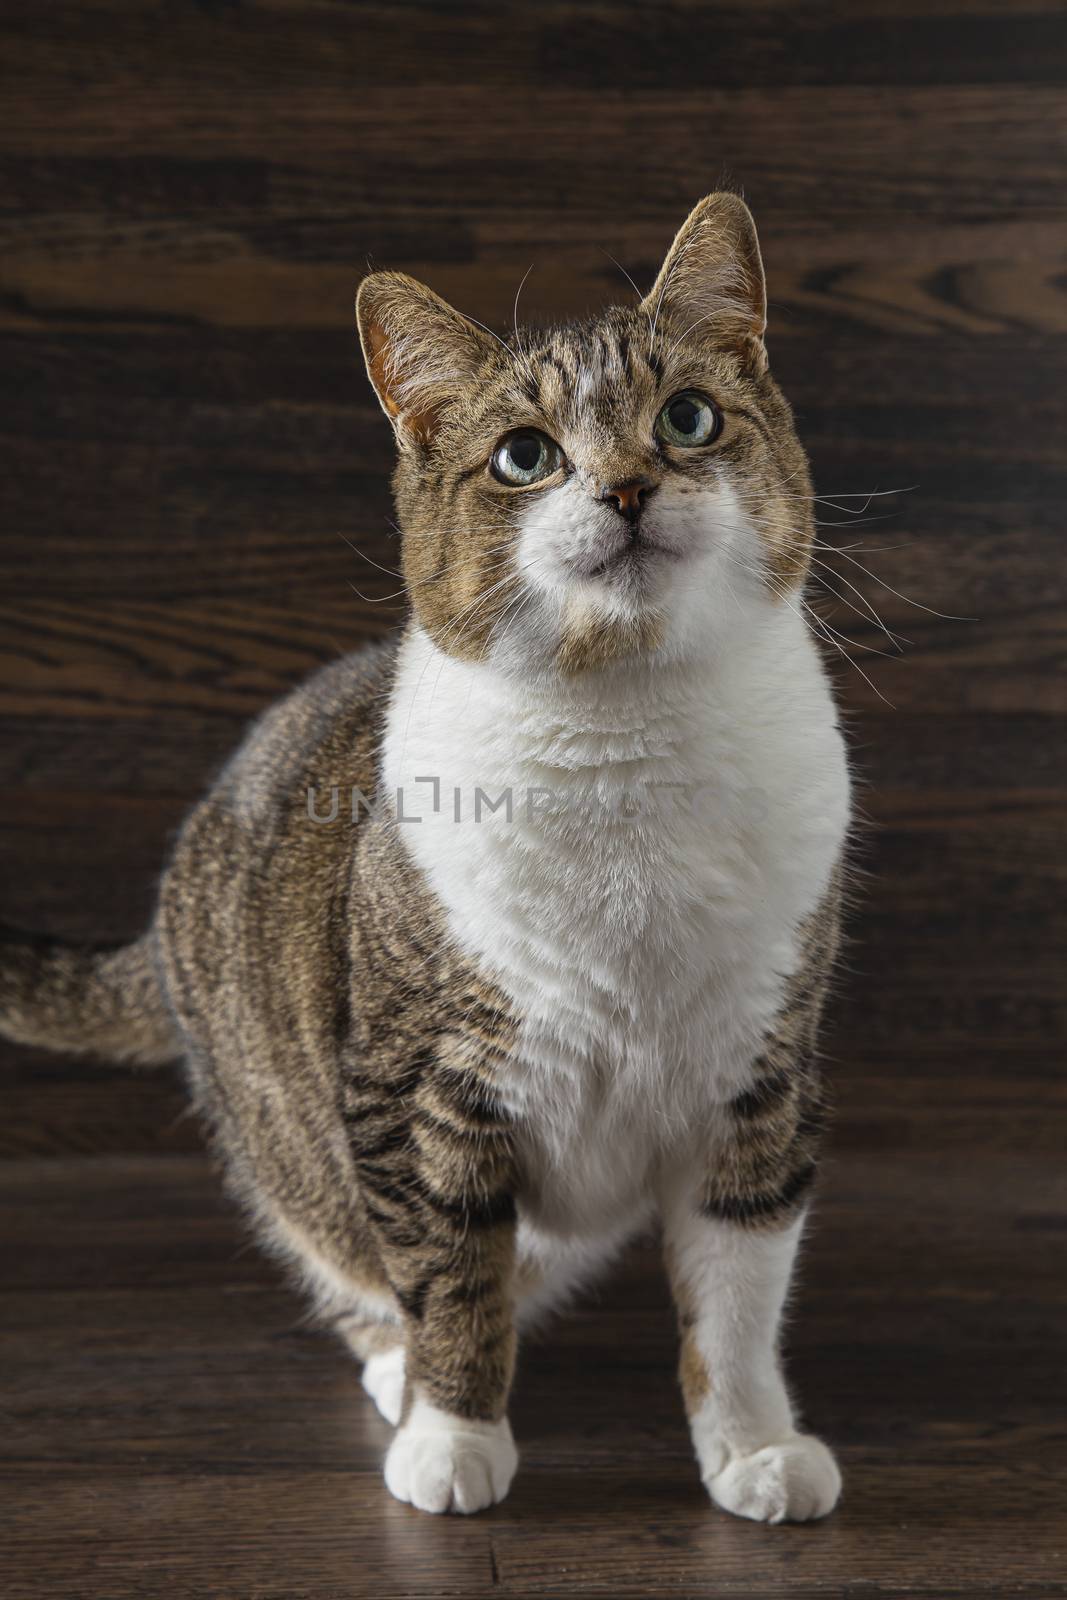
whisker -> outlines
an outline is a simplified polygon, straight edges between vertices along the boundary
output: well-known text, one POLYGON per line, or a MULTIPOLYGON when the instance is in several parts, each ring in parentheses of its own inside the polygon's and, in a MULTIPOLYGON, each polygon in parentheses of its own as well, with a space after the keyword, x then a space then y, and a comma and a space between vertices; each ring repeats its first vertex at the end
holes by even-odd
MULTIPOLYGON (((816 540, 811 545, 829 554, 840 555, 882 588, 906 604, 941 620, 968 622, 979 621, 977 617, 944 613, 906 595, 848 552, 860 548, 864 553, 903 548, 914 541, 904 541, 899 544, 880 547, 866 547, 862 545, 840 546, 816 540)), ((851 520, 847 523, 838 523, 816 518, 816 527, 856 526, 859 518, 867 523, 888 519, 894 512, 866 516, 862 515, 873 499, 900 493, 912 492, 919 486, 913 485, 905 488, 836 495, 836 500, 855 498, 864 500, 863 506, 856 508, 835 505, 835 500, 825 496, 782 496, 790 499, 820 501, 846 513, 851 520)), ((767 527, 768 523, 746 508, 745 515, 767 527)), ((794 548, 801 548, 805 540, 796 537, 794 532, 794 548)), ((833 572, 834 577, 854 588, 842 574, 833 572)), ((855 590, 867 604, 866 599, 859 590, 855 590)), ((879 625, 888 633, 879 619, 879 625)), ((744 491, 738 497, 744 499, 744 491)))
POLYGON ((835 554, 844 554, 852 550, 859 550, 872 553, 892 551, 908 547, 917 541, 911 540, 901 541, 895 544, 880 546, 869 546, 859 542, 847 545, 832 544, 815 538, 811 541, 812 548, 835 554))
POLYGON ((518 310, 520 297, 524 286, 534 267, 534 262, 531 262, 519 283, 514 299, 513 310, 512 329, 513 335, 518 341, 518 310))
POLYGON ((857 595, 864 608, 863 612, 849 599, 831 586, 826 578, 815 575, 816 580, 832 593, 843 603, 847 605, 861 618, 865 616, 874 623, 900 651, 902 644, 911 644, 912 642, 890 630, 882 620, 873 606, 856 586, 816 557, 811 556, 812 562, 823 568, 857 595))
MULTIPOLYGON (((806 603, 802 602, 820 636, 829 644, 857 671, 872 690, 882 701, 892 709, 896 709, 888 698, 879 689, 861 665, 851 657, 834 636, 836 630, 831 629, 806 603)), ((800 621, 805 622, 800 612, 795 612, 800 621)), ((786 604, 791 605, 787 597, 780 596, 786 604)), ((884 652, 875 651, 876 654, 884 655, 884 652)))
POLYGON ((894 511, 863 516, 857 513, 854 519, 847 522, 816 517, 812 518, 816 526, 821 528, 852 527, 871 524, 883 520, 889 520, 896 515, 894 511))
POLYGON ((862 515, 873 499, 915 492, 920 485, 911 485, 896 489, 876 490, 864 494, 860 492, 843 492, 835 494, 833 498, 823 495, 813 495, 812 499, 817 500, 849 515, 862 515), (850 507, 837 505, 836 500, 863 499, 865 504, 854 511, 850 507))
MULTIPOLYGON (((405 758, 412 719, 426 673, 435 656, 431 650, 420 673, 409 703, 409 709, 401 751, 401 767, 405 758)), ((488 598, 490 591, 478 592, 468 606, 463 608, 448 624, 442 638, 447 638, 449 644, 458 643, 458 639, 454 637, 454 631, 457 624, 467 611, 488 598)), ((437 640, 430 639, 434 650, 447 657, 447 652, 437 640)), ((442 661, 435 684, 434 695, 444 669, 445 662, 442 661)), ((500 584, 508 581, 508 574, 492 588, 498 588, 500 584)))
POLYGON ((978 617, 959 616, 943 613, 920 602, 914 600, 894 588, 870 569, 843 550, 840 553, 855 566, 883 588, 907 604, 923 611, 939 619, 966 622, 978 622, 978 617))
MULTIPOLYGON (((471 611, 471 606, 466 607, 451 623, 439 646, 446 659, 442 661, 430 698, 430 702, 428 710, 432 710, 433 704, 447 661, 447 651, 443 648, 446 638, 448 647, 454 648, 460 644, 464 636, 478 620, 492 596, 518 574, 506 574, 504 578, 496 582, 488 589, 478 594, 472 604, 476 609, 457 633, 454 626, 465 613, 471 611)), ((500 615, 506 615, 514 600, 509 600, 500 615)), ((500 620, 499 615, 491 625, 490 631, 498 625, 500 620)))
MULTIPOLYGON (((872 680, 860 664, 851 657, 838 641, 847 637, 829 626, 808 604, 801 594, 797 596, 808 615, 810 622, 793 603, 790 597, 780 585, 776 584, 769 573, 757 571, 738 557, 737 552, 727 549, 727 560, 733 560, 759 582, 766 584, 781 602, 787 606, 807 630, 813 630, 854 668, 878 697, 893 710, 893 705, 872 680)), ((885 656, 885 652, 874 650, 873 653, 885 656)), ((855 646, 859 648, 872 648, 863 646, 855 646)))
POLYGON ((487 325, 469 313, 463 311, 461 315, 480 328, 496 341, 509 357, 513 357, 513 352, 506 342, 487 325))
POLYGON ((820 625, 853 649, 861 649, 886 659, 895 659, 892 655, 873 646, 852 639, 815 612, 809 603, 802 595, 798 595, 800 602, 812 617, 817 619, 820 625))
MULTIPOLYGON (((644 297, 626 268, 611 253, 601 246, 601 250, 622 274, 632 289, 640 304, 644 302, 644 297)), ((646 309, 645 313, 650 329, 650 338, 654 337, 654 327, 651 315, 646 309)))
MULTIPOLYGON (((468 557, 449 564, 449 566, 432 574, 428 578, 412 580, 402 588, 388 595, 378 597, 365 595, 348 579, 349 586, 361 599, 370 604, 380 604, 410 594, 412 590, 435 585, 448 572, 470 564, 468 557)), ((479 567, 479 573, 491 572, 510 563, 510 553, 499 560, 479 567)), ((508 549, 505 544, 497 549, 508 549)), ((486 554, 494 553, 490 549, 486 554)))
POLYGON ((362 602, 373 605, 385 603, 401 596, 407 596, 408 590, 406 586, 385 596, 370 596, 365 594, 350 580, 346 580, 348 585, 362 602))
POLYGON ((338 536, 359 557, 389 576, 403 579, 403 573, 383 566, 357 547, 342 533, 338 532, 338 536))

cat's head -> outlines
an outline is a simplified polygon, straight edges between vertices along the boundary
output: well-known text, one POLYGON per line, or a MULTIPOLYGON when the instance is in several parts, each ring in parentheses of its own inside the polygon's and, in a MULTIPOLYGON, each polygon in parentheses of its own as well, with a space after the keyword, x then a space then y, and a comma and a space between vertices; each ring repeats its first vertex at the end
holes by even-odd
POLYGON ((767 301, 753 218, 739 197, 721 192, 704 199, 685 221, 648 296, 637 307, 613 307, 591 320, 541 332, 522 329, 505 342, 402 273, 374 273, 360 285, 356 311, 368 372, 399 444, 394 486, 402 534, 404 576, 415 614, 440 648, 458 658, 579 673, 638 653, 671 656, 710 645, 774 606, 797 605, 790 593, 804 581, 813 531, 809 477, 788 406, 770 375, 763 342, 767 301))

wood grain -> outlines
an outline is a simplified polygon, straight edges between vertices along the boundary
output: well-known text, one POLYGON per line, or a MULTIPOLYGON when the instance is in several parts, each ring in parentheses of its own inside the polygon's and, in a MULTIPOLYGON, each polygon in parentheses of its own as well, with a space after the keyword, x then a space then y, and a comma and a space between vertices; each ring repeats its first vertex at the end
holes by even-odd
POLYGON ((0 148, 0 918, 81 936, 123 938, 143 925, 174 828, 253 716, 308 672, 399 620, 387 431, 361 372, 350 305, 367 263, 410 271, 503 331, 524 273, 523 314, 569 317, 631 292, 612 256, 644 286, 689 205, 727 178, 755 207, 770 278, 772 358, 813 458, 823 542, 811 598, 851 661, 830 650, 862 783, 856 909, 827 1041, 838 1119, 790 1348, 812 1421, 842 1444, 849 1496, 825 1527, 765 1532, 717 1516, 695 1481, 673 1379, 673 1331, 655 1255, 637 1249, 614 1284, 525 1354, 515 1410, 526 1463, 512 1499, 486 1519, 429 1521, 387 1501, 377 1475, 384 1435, 338 1346, 312 1329, 220 1200, 175 1079, 0 1048, 0 1398, 5 1418, 4 1600, 372 1595, 1061 1595, 1065 1586, 1067 1519, 1053 1489, 1063 1458, 1067 820, 1064 507, 1067 502, 1067 16, 1058 0, 830 0, 826 3, 550 0, 533 7, 366 0, 60 0, 51 6, 0 5, 5 112, 0 148))

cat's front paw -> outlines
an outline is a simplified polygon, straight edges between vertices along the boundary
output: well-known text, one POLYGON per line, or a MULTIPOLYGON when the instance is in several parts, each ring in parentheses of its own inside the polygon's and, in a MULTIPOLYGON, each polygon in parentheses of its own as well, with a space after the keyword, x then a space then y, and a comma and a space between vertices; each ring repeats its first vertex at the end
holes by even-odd
POLYGON ((738 1516, 766 1522, 805 1521, 826 1516, 834 1507, 841 1491, 841 1475, 831 1451, 812 1435, 795 1434, 784 1442, 768 1445, 750 1454, 732 1457, 715 1476, 704 1479, 713 1499, 722 1508, 738 1516))
POLYGON ((387 1453, 384 1471, 386 1486, 396 1498, 432 1514, 452 1511, 467 1514, 483 1509, 504 1499, 519 1462, 508 1420, 488 1424, 451 1416, 418 1400, 387 1453))

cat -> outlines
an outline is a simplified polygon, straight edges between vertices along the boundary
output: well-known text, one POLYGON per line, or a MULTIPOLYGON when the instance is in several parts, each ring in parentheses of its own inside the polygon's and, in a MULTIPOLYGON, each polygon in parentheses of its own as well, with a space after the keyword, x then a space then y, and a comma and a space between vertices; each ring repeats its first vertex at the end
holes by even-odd
POLYGON ((767 368, 765 280, 753 218, 738 196, 712 193, 690 213, 646 299, 575 324, 500 339, 404 274, 376 271, 360 284, 356 316, 370 379, 396 436, 395 492, 410 617, 399 637, 331 664, 262 717, 179 834, 150 931, 125 949, 87 950, 6 930, 0 952, 0 1029, 15 1041, 158 1063, 181 1056, 229 1182, 267 1246, 291 1263, 364 1366, 364 1386, 396 1431, 383 1465, 389 1491, 425 1511, 475 1512, 505 1497, 518 1463, 506 1409, 519 1331, 575 1293, 638 1232, 658 1218, 680 1326, 680 1380, 701 1478, 720 1508, 769 1523, 827 1515, 842 1484, 830 1449, 798 1428, 778 1362, 778 1326, 814 1180, 823 1104, 814 1038, 836 948, 850 802, 847 761, 827 675, 799 605, 814 533, 811 481, 789 408, 767 368))

